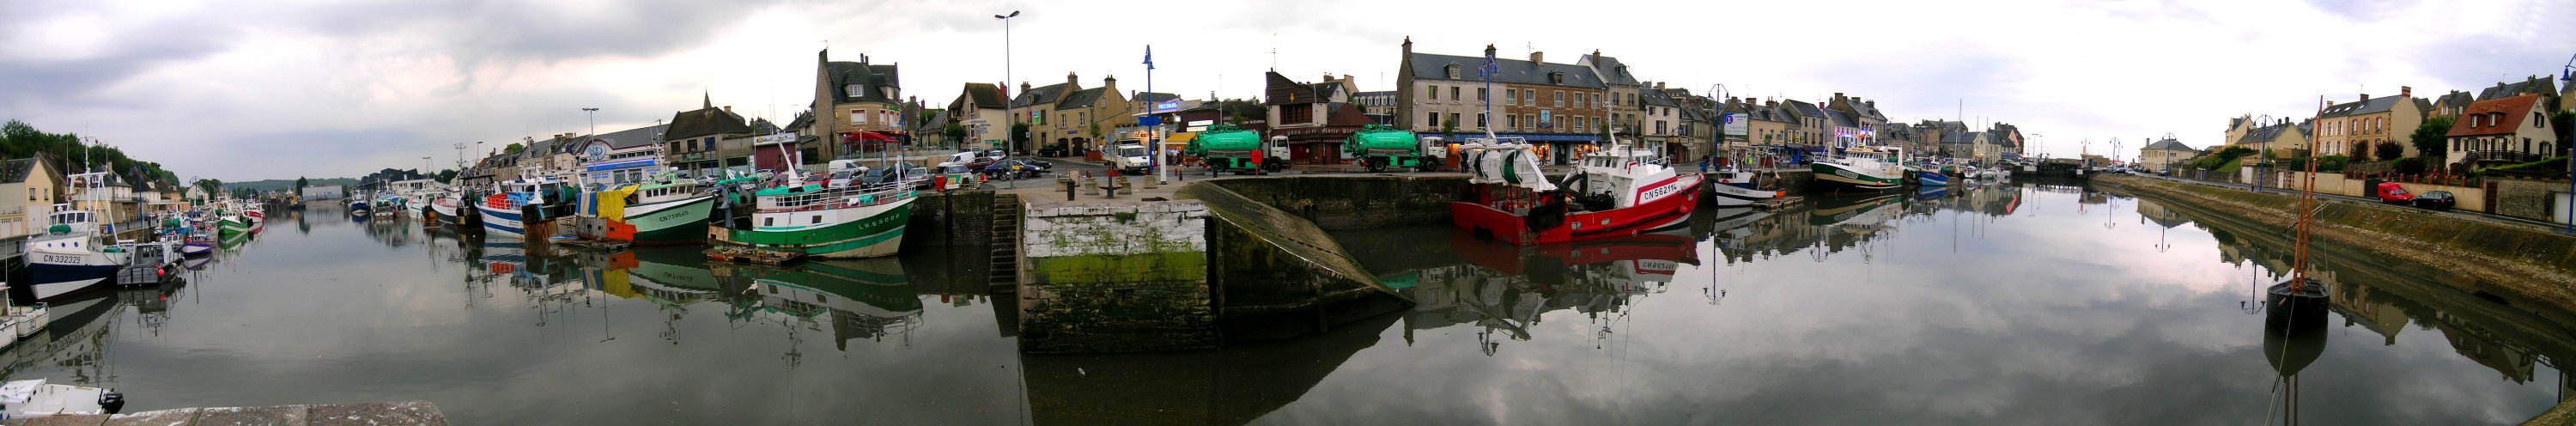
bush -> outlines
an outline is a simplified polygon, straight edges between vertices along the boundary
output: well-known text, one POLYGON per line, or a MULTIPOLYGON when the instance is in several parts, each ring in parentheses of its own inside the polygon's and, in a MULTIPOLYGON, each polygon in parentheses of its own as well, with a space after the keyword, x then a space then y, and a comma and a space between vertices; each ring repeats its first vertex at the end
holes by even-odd
POLYGON ((2570 157, 2560 156, 2533 162, 2487 168, 2478 170, 2475 174, 2480 176, 2497 175, 2513 175, 2542 177, 2553 176, 2565 176, 2568 172, 2568 162, 2570 157))
POLYGON ((2396 160, 2394 166, 2395 170, 2399 173, 2406 174, 2423 174, 2426 168, 2425 163, 2425 159, 2421 157, 2414 158, 2404 158, 2396 160))
POLYGON ((2212 154, 2204 156, 2193 161, 2194 168, 2204 170, 2213 170, 2221 167, 2234 159, 2255 153, 2253 149, 2242 147, 2235 147, 2231 146, 2220 150, 2212 154))
POLYGON ((2376 158, 2382 161, 2395 160, 2403 156, 2403 147, 2396 143, 2389 141, 2384 141, 2374 145, 2374 153, 2376 158))
POLYGON ((2281 160, 2280 165, 2284 170, 2299 171, 2306 171, 2308 166, 2307 162, 2312 160, 2316 161, 2316 172, 2342 172, 2350 163, 2350 157, 2339 155, 2328 156, 2309 158, 2292 158, 2281 160))

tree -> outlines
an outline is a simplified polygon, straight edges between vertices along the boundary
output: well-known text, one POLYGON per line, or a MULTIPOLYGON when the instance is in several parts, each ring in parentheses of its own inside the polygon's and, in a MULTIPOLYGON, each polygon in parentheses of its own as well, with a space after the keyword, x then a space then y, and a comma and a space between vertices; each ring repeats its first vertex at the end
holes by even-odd
POLYGON ((1029 124, 1024 122, 1015 122, 1011 124, 1009 137, 1012 141, 1013 145, 1023 150, 1028 149, 1027 145, 1032 136, 1029 124))
POLYGON ((309 186, 309 179, 305 177, 299 177, 294 183, 294 187, 295 193, 299 194, 303 193, 303 189, 309 186))
POLYGON ((1440 127, 1445 139, 1455 139, 1455 133, 1459 123, 1457 118, 1453 116, 1443 120, 1440 127))
POLYGON ((960 123, 955 122, 951 122, 946 124, 942 130, 942 135, 952 142, 956 142, 960 145, 964 145, 963 142, 967 141, 968 133, 968 129, 960 123))
POLYGON ((2428 118, 2409 136, 2409 140, 2416 150, 2419 156, 2427 159, 2435 164, 2439 164, 2447 159, 2446 135, 2455 122, 2454 117, 2446 116, 2428 118))
POLYGON ((512 143, 505 146, 503 150, 505 154, 510 154, 515 155, 523 152, 527 147, 521 143, 512 143))
POLYGON ((2403 156, 2403 147, 2392 141, 2381 141, 2373 147, 2376 159, 2383 161, 2395 160, 2403 156))

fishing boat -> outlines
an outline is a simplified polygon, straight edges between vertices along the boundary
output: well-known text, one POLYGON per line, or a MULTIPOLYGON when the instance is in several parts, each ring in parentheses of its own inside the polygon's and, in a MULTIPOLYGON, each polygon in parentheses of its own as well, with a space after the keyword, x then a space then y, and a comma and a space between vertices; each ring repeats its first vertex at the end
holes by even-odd
POLYGON ((1936 169, 1922 169, 1920 170, 1909 170, 1910 174, 1914 176, 1917 185, 1929 187, 1934 187, 1947 186, 1952 182, 1952 178, 1936 169))
POLYGON ((540 177, 499 183, 496 193, 486 196, 476 206, 486 233, 490 236, 517 238, 525 236, 527 222, 543 219, 525 217, 532 213, 543 215, 542 209, 531 209, 530 206, 544 206, 550 203, 546 192, 557 184, 556 180, 540 177))
POLYGON ((217 231, 219 235, 225 236, 249 233, 252 229, 252 223, 240 213, 228 210, 219 211, 217 222, 217 231))
POLYGON ((633 203, 620 207, 621 229, 610 231, 610 239, 621 239, 643 245, 695 243, 704 241, 706 226, 716 204, 716 196, 706 191, 705 186, 696 180, 675 178, 666 172, 656 181, 635 186, 632 193, 633 203))
POLYGON ((266 222, 263 208, 255 203, 246 203, 240 210, 239 216, 248 224, 248 231, 255 232, 263 230, 266 222))
MULTIPOLYGON (((0 339, 6 339, 6 342, 0 342, 0 346, 13 346, 19 341, 42 331, 51 323, 48 305, 41 303, 30 303, 26 304, 12 303, 7 291, 0 291, 0 339)), ((0 289, 8 288, 7 284, 0 284, 0 289)))
POLYGON ((1613 141, 1609 148, 1585 154, 1576 173, 1563 179, 1565 187, 1549 182, 1539 170, 1529 144, 1517 137, 1495 137, 1490 132, 1482 138, 1470 138, 1460 151, 1471 174, 1468 200, 1449 203, 1454 225, 1515 244, 1544 244, 1636 235, 1685 222, 1696 207, 1701 176, 1680 174, 1665 164, 1655 152, 1613 141))
POLYGON ((1896 188, 1903 184, 1903 169, 1899 162, 1900 148, 1880 146, 1876 147, 1857 147, 1845 150, 1843 154, 1811 165, 1815 181, 1822 186, 1834 190, 1878 191, 1896 188))
POLYGON ((102 415, 119 413, 124 404, 123 395, 110 389, 54 384, 49 384, 46 379, 13 380, 0 385, 0 405, 7 406, 5 414, 0 414, 0 418, 17 419, 75 415, 102 415))
POLYGON ((117 270, 125 264, 129 256, 125 248, 118 247, 109 236, 101 234, 93 212, 73 209, 69 204, 57 204, 48 216, 52 223, 43 234, 30 236, 26 244, 25 262, 32 285, 12 286, 10 290, 19 292, 18 297, 25 300, 44 301, 94 288, 112 278, 117 270))
POLYGON ((854 160, 835 160, 829 166, 832 173, 820 182, 803 182, 792 173, 783 175, 784 184, 755 191, 751 227, 738 229, 716 229, 716 239, 725 243, 827 258, 864 258, 888 256, 897 253, 917 192, 913 189, 918 180, 891 173, 869 174, 868 168, 857 166, 854 160))
POLYGON ((371 214, 371 204, 365 197, 359 196, 352 196, 348 202, 347 209, 352 216, 367 216, 371 214))
POLYGON ((1775 189, 1766 189, 1759 186, 1756 172, 1742 171, 1731 165, 1721 170, 1706 174, 1708 181, 1708 191, 1717 205, 1721 207, 1749 206, 1761 202, 1786 197, 1786 191, 1775 189))

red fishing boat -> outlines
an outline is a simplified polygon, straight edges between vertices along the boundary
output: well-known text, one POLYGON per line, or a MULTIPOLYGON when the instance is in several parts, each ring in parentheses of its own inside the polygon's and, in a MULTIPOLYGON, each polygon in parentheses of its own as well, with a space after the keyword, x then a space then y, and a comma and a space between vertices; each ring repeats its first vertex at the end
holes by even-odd
POLYGON ((1539 170, 1531 146, 1516 138, 1488 136, 1469 140, 1460 150, 1462 162, 1471 174, 1466 200, 1449 204, 1455 225, 1513 244, 1545 244, 1631 236, 1683 224, 1696 207, 1701 176, 1676 173, 1655 151, 1618 144, 1582 155, 1580 168, 1558 182, 1551 182, 1539 170))

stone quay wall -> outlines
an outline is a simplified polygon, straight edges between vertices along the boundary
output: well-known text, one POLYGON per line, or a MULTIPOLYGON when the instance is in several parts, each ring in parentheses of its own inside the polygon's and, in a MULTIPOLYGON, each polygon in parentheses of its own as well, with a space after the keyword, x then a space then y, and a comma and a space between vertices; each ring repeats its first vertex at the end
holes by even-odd
POLYGON ((1031 353, 1098 353, 1211 349, 1221 344, 1208 279, 1207 206, 1184 200, 1130 204, 1037 208, 1027 211, 1022 228, 1023 272, 1018 292, 1021 350, 1031 353))

